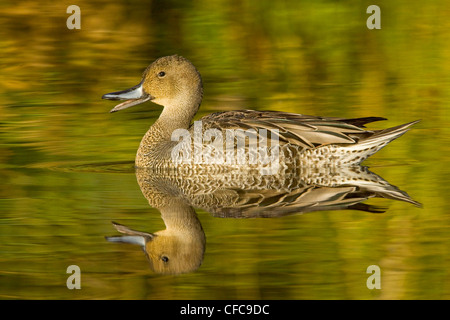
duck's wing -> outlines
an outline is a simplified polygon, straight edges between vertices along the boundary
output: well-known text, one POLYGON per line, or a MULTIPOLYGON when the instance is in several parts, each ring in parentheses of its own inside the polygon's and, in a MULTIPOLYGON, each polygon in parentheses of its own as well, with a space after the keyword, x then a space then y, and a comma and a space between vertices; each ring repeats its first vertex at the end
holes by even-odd
POLYGON ((291 144, 308 148, 312 148, 328 144, 351 144, 357 142, 360 138, 372 135, 373 131, 365 130, 364 125, 368 123, 386 119, 378 117, 371 117, 350 119, 318 117, 284 112, 270 111, 262 111, 244 110, 240 111, 231 111, 215 113, 211 114, 200 119, 204 130, 214 128, 222 130, 227 129, 255 130, 259 134, 263 128, 273 134, 278 134, 278 139, 280 144, 291 144))

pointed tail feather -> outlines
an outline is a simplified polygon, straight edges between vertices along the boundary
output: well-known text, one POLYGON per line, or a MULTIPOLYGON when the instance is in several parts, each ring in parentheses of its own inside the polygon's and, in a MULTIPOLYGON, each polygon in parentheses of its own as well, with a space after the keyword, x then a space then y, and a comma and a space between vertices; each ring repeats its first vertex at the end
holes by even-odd
POLYGON ((421 120, 417 120, 412 122, 411 122, 391 128, 375 131, 373 135, 362 141, 360 141, 360 144, 371 144, 379 142, 381 143, 387 140, 386 144, 390 142, 399 137, 408 131, 411 126, 419 122, 421 120))
POLYGON ((370 136, 361 138, 357 143, 353 144, 345 145, 344 148, 351 151, 347 153, 344 157, 347 163, 353 163, 358 164, 378 151, 387 145, 387 144, 403 135, 408 131, 410 127, 421 120, 417 120, 412 122, 386 129, 375 131, 370 136))

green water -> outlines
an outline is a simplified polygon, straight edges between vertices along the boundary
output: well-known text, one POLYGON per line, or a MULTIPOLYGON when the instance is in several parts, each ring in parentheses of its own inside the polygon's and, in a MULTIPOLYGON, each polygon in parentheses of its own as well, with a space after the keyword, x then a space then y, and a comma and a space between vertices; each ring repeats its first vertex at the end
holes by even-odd
POLYGON ((0 299, 450 299, 450 217, 446 199, 449 193, 450 44, 450 12, 446 1, 378 1, 381 11, 381 31, 366 28, 367 7, 375 3, 360 1, 175 1, 77 1, 81 11, 81 30, 68 30, 66 24, 68 4, 4 1, 0 6, 0 215, 0 299), (335 117, 381 116, 390 119, 370 126, 377 129, 422 119, 412 130, 365 162, 371 170, 422 203, 422 209, 405 202, 383 199, 370 199, 369 204, 386 208, 386 213, 378 214, 348 210, 315 212, 263 219, 218 218, 201 209, 196 211, 206 236, 206 248, 202 265, 195 272, 179 275, 160 275, 151 271, 145 256, 138 247, 107 242, 104 237, 117 234, 111 220, 148 233, 165 228, 159 211, 148 204, 139 187, 133 167, 134 157, 141 138, 160 113, 161 107, 148 103, 114 114, 108 113, 114 104, 100 99, 103 94, 128 88, 138 83, 145 67, 158 57, 175 53, 182 55, 192 61, 203 76, 204 98, 198 117, 212 112, 237 109, 274 110, 335 117), (81 271, 81 289, 69 290, 66 285, 69 265, 78 265, 81 271), (366 269, 375 264, 381 269, 381 289, 368 289, 366 269))

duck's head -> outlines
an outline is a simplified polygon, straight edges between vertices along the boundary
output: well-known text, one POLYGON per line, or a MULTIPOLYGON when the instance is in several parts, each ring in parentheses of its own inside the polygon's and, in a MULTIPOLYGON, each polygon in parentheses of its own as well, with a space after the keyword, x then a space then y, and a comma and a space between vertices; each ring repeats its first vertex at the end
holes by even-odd
POLYGON ((115 100, 127 100, 115 106, 110 112, 115 112, 147 101, 151 101, 157 104, 162 105, 174 113, 179 112, 176 108, 185 107, 192 108, 195 114, 201 102, 202 96, 202 82, 200 74, 190 61, 178 55, 173 55, 160 58, 156 60, 144 71, 141 82, 137 85, 129 89, 122 91, 114 92, 103 95, 102 99, 115 100))
POLYGON ((153 233, 148 233, 134 230, 119 224, 113 223, 117 230, 126 235, 120 236, 105 237, 109 242, 120 242, 140 245, 147 256, 150 267, 155 273, 164 274, 176 274, 192 272, 199 268, 202 262, 205 249, 205 236, 202 228, 194 228, 186 232, 175 230, 166 229, 153 233))

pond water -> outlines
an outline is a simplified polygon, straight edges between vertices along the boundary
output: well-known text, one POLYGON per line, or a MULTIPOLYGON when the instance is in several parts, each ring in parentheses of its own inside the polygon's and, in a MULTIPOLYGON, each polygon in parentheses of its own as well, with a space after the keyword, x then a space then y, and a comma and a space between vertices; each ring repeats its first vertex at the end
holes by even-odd
MULTIPOLYGON (((39 4, 28 1, 3 3, 0 18, 0 90, 2 97, 0 108, 0 299, 450 299, 450 214, 446 200, 449 194, 450 46, 450 14, 445 1, 376 1, 381 9, 381 30, 367 29, 367 5, 356 1, 191 1, 77 1, 81 11, 81 30, 69 30, 66 26, 68 4, 39 4), (133 165, 140 139, 159 115, 162 107, 148 103, 110 115, 114 103, 100 99, 104 93, 126 89, 138 83, 145 67, 158 57, 178 53, 192 61, 203 76, 204 99, 196 119, 211 112, 242 109, 273 110, 334 117, 380 116, 389 119, 369 126, 375 130, 421 119, 409 132, 364 162, 360 172, 388 183, 408 201, 363 192, 358 183, 336 191, 308 185, 280 201, 316 200, 315 208, 280 209, 269 201, 249 211, 229 209, 230 204, 206 204, 191 196, 181 204, 161 190, 178 190, 180 183, 154 174, 136 172, 133 165), (185 224, 200 232, 199 246, 188 258, 199 257, 183 274, 160 274, 138 246, 107 241, 120 234, 112 223, 149 234, 164 230, 173 217, 155 204, 155 195, 163 195, 168 202, 183 208, 185 224), (67 288, 68 266, 79 266, 81 290, 67 288), (372 265, 378 266, 380 289, 367 287, 372 265), (356 201, 337 206, 341 198, 356 201)), ((183 250, 196 246, 188 242, 183 250)))

